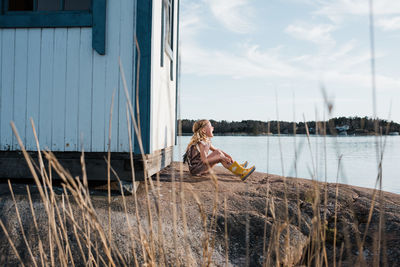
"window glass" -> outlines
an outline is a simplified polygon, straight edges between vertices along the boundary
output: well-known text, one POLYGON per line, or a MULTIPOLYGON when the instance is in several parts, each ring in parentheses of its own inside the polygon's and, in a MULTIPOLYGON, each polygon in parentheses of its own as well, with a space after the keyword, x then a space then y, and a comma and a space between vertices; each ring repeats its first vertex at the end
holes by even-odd
POLYGON ((59 0, 37 0, 37 10, 40 11, 57 11, 61 10, 61 1, 59 0))
POLYGON ((33 0, 9 0, 8 5, 8 11, 32 11, 33 9, 33 0))
POLYGON ((163 19, 162 32, 165 39, 166 45, 165 47, 170 49, 171 53, 172 52, 173 42, 173 37, 174 39, 173 32, 173 25, 174 21, 173 20, 174 16, 173 9, 173 4, 174 6, 173 0, 164 0, 162 19, 163 19))
POLYGON ((91 4, 91 0, 65 0, 65 9, 63 10, 90 10, 91 4))
POLYGON ((171 49, 172 49, 172 35, 173 19, 172 6, 172 2, 173 1, 169 0, 168 6, 167 19, 167 41, 171 49))

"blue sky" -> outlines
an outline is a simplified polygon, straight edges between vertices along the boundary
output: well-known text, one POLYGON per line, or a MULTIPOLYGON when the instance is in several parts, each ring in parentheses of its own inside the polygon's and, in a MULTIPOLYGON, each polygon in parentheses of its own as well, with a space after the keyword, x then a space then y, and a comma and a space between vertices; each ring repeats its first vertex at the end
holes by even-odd
MULTIPOLYGON (((373 107, 371 79, 369 28, 369 0, 181 0, 180 29, 180 52, 181 60, 180 93, 181 118, 194 119, 206 118, 220 120, 272 120, 303 121, 303 116, 308 120, 321 119, 328 117, 321 88, 324 87, 329 100, 334 103, 333 116, 373 116, 373 107)), ((390 0, 379 0, 374 2, 374 18, 377 109, 378 117, 400 122, 400 1, 390 0)))

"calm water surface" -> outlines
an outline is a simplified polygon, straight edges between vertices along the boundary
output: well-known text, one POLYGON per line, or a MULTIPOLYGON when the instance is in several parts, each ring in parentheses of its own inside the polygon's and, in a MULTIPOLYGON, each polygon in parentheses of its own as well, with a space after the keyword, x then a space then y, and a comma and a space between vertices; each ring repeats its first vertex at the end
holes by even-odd
MULTIPOLYGON (((374 188, 377 179, 378 169, 378 162, 383 153, 383 173, 382 189, 388 191, 400 194, 400 136, 390 136, 378 137, 372 136, 358 137, 333 137, 311 136, 297 135, 296 137, 292 136, 215 136, 212 140, 213 145, 232 155, 234 159, 240 162, 247 160, 252 164, 256 165, 257 171, 288 176, 315 179, 322 181, 335 182, 343 183, 365 187, 374 188)), ((190 140, 190 136, 178 137, 178 145, 174 150, 174 161, 181 161, 186 146, 190 140)))

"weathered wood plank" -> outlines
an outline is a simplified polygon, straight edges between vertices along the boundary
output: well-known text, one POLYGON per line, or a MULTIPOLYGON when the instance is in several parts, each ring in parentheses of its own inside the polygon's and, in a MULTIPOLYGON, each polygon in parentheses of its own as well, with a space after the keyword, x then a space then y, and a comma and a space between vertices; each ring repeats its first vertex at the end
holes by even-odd
MULTIPOLYGON (((17 29, 15 36, 15 51, 14 88, 13 111, 13 121, 14 121, 20 137, 25 145, 26 128, 25 130, 26 113, 27 91, 26 92, 27 84, 27 65, 28 53, 27 49, 28 37, 28 33, 27 29, 17 29)), ((19 150, 20 147, 14 134, 13 135, 13 141, 12 150, 19 150)))
POLYGON ((155 174, 164 168, 172 163, 173 153, 173 148, 174 147, 170 146, 163 149, 155 151, 151 154, 146 155, 147 164, 148 168, 147 173, 148 176, 151 176, 155 174))
POLYGON ((93 71, 92 67, 93 65, 93 54, 94 52, 91 46, 92 41, 90 28, 81 28, 80 56, 80 62, 79 93, 78 104, 79 102, 78 113, 78 129, 79 150, 83 147, 85 151, 91 151, 91 139, 92 117, 92 93, 93 85, 92 87, 93 71))
POLYGON ((15 29, 3 29, 2 32, 2 61, 1 84, 1 113, 0 111, 1 127, 0 131, 1 139, 1 143, 0 150, 10 150, 12 147, 12 140, 13 136, 11 127, 10 126, 10 121, 14 118, 12 117, 13 113, 14 74, 15 58, 15 29))
POLYGON ((108 134, 106 134, 108 127, 105 122, 106 112, 107 107, 105 105, 105 95, 106 73, 106 58, 96 53, 95 52, 93 63, 93 88, 92 103, 93 101, 92 110, 92 130, 91 134, 92 146, 91 152, 105 151, 106 147, 105 145, 108 134))
POLYGON ((78 136, 79 136, 78 129, 78 109, 79 89, 80 71, 79 58, 80 52, 80 48, 81 28, 69 28, 68 31, 67 51, 66 88, 66 95, 65 100, 66 104, 65 125, 65 144, 64 151, 79 151, 80 149, 78 146, 79 141, 78 136))
POLYGON ((42 29, 41 48, 42 51, 41 56, 40 81, 40 97, 39 120, 38 124, 39 142, 44 145, 40 145, 42 149, 51 149, 51 133, 52 129, 51 125, 52 117, 52 103, 53 85, 54 63, 54 29, 42 29))
MULTIPOLYGON (((118 118, 118 110, 120 90, 119 89, 119 69, 118 62, 120 43, 119 44, 120 36, 120 16, 121 12, 120 7, 120 1, 110 0, 108 4, 107 12, 107 37, 106 41, 107 57, 106 87, 105 90, 105 106, 107 110, 105 120, 108 129, 112 95, 115 88, 116 92, 114 103, 113 116, 112 123, 112 130, 111 151, 118 151, 118 133, 119 129, 118 118)), ((107 135, 106 148, 108 145, 108 130, 107 131, 107 135)))
POLYGON ((34 122, 36 130, 38 130, 39 115, 40 91, 40 85, 41 53, 41 29, 28 29, 28 52, 27 75, 27 92, 26 115, 26 149, 31 151, 37 149, 36 142, 30 120, 31 117, 34 122))
POLYGON ((51 149, 54 151, 63 151, 65 142, 65 109, 66 105, 65 101, 66 85, 66 73, 67 51, 67 29, 63 28, 55 29, 54 57, 54 66, 53 85, 52 108, 53 112, 52 123, 52 145, 51 149))
MULTIPOLYGON (((129 92, 130 92, 131 103, 134 104, 134 102, 132 98, 133 94, 132 80, 133 64, 134 60, 133 56, 134 42, 133 38, 134 34, 133 21, 132 14, 134 14, 134 6, 133 1, 124 1, 121 7, 120 25, 121 29, 120 40, 120 56, 125 75, 126 80, 129 92)), ((126 103, 127 99, 123 90, 123 84, 121 79, 120 82, 120 92, 121 92, 119 100, 119 131, 118 140, 119 142, 118 151, 123 152, 129 152, 129 147, 128 128, 126 116, 126 103)))

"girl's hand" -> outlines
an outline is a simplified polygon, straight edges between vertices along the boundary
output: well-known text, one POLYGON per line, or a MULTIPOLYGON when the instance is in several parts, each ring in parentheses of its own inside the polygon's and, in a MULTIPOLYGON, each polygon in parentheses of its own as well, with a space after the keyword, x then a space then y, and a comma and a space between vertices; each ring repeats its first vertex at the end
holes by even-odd
POLYGON ((223 154, 223 155, 229 159, 230 163, 233 163, 233 161, 232 157, 228 154, 221 150, 220 150, 223 154))

